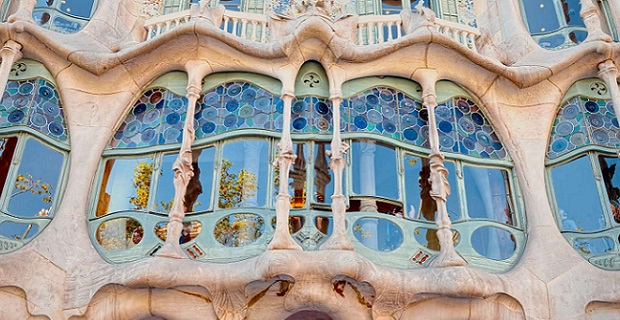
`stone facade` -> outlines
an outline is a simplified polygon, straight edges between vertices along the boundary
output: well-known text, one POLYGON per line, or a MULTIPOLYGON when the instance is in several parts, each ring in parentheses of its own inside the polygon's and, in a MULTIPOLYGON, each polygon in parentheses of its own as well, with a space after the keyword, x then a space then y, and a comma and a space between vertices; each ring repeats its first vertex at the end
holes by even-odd
MULTIPOLYGON (((523 22, 518 0, 459 1, 459 9, 475 7, 477 23, 468 14, 462 27, 445 22, 425 7, 387 19, 349 14, 320 1, 299 4, 295 11, 260 14, 228 13, 224 8, 195 4, 186 12, 143 20, 141 8, 134 1, 99 0, 96 12, 79 33, 63 34, 41 28, 31 19, 36 0, 22 0, 12 3, 7 23, 0 23, 1 55, 0 83, 18 77, 12 63, 27 59, 41 63, 54 81, 60 96, 70 143, 64 181, 50 224, 20 249, 0 255, 0 319, 18 319, 322 319, 610 319, 620 317, 620 277, 617 271, 618 251, 608 257, 609 267, 596 266, 577 252, 560 231, 548 189, 547 156, 555 119, 571 87, 581 79, 599 78, 606 89, 605 99, 620 107, 620 93, 617 82, 620 46, 601 30, 600 11, 588 0, 581 7, 589 36, 583 43, 557 51, 545 51, 533 40, 523 22), (181 84, 190 109, 201 96, 202 80, 212 74, 242 72, 267 76, 280 81, 284 112, 283 129, 274 136, 281 151, 275 160, 282 181, 286 181, 295 160, 292 147, 290 110, 293 99, 300 94, 295 81, 307 61, 316 61, 323 68, 330 104, 340 106, 347 81, 368 77, 398 77, 419 83, 418 97, 433 118, 442 80, 454 83, 475 100, 490 122, 512 161, 523 231, 515 261, 508 269, 493 273, 460 256, 452 244, 451 222, 444 205, 450 191, 449 176, 457 173, 446 170, 434 120, 429 120, 429 151, 433 200, 438 201, 437 234, 441 249, 420 268, 394 267, 380 263, 382 253, 362 254, 345 228, 346 201, 338 187, 347 163, 345 156, 348 146, 341 141, 338 118, 334 113, 331 167, 337 180, 332 204, 334 232, 317 250, 304 250, 289 234, 287 222, 291 205, 287 187, 281 187, 273 205, 278 218, 270 243, 248 258, 232 262, 197 261, 190 258, 173 235, 154 256, 116 264, 103 257, 91 230, 93 198, 98 194, 102 155, 128 113, 150 84, 161 76, 177 70, 186 74, 187 83, 181 84), (404 31, 397 36, 384 36, 383 25, 398 26, 404 31), (220 29, 222 21, 235 23, 233 29, 220 29), (380 38, 367 36, 380 31, 380 38)), ((181 200, 194 173, 191 163, 194 122, 186 121, 178 146, 179 158, 174 164, 176 199, 170 209, 170 234, 180 235, 185 214, 181 200)), ((620 5, 610 0, 611 18, 620 26, 620 5)), ((211 248, 203 248, 207 257, 211 248)))

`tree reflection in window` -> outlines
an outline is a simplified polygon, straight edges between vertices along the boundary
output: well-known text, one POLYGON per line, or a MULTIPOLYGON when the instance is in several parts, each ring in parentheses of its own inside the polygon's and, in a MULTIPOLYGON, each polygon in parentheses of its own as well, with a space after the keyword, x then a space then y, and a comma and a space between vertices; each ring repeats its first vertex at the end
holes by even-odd
POLYGON ((48 216, 54 199, 54 194, 60 178, 62 165, 64 158, 60 152, 56 151, 33 139, 28 139, 19 165, 15 182, 8 209, 11 214, 21 217, 48 216), (44 159, 45 166, 40 162, 44 159))
POLYGON ((223 150, 223 154, 220 169, 220 178, 218 204, 218 208, 255 207, 263 207, 266 203, 266 188, 260 186, 266 186, 267 180, 267 170, 269 170, 268 158, 269 142, 262 140, 246 140, 244 141, 236 141, 225 144, 223 150))
POLYGON ((598 158, 605 187, 606 192, 609 200, 609 203, 613 219, 618 223, 620 223, 620 188, 617 186, 620 186, 620 175, 616 175, 616 171, 617 165, 620 161, 617 157, 611 157, 599 156, 598 158))

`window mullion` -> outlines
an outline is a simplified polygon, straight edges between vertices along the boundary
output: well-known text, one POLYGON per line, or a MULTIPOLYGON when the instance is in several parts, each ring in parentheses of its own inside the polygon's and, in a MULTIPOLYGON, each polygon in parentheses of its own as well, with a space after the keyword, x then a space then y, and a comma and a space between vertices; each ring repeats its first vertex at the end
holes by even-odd
MULTIPOLYGON (((161 169, 162 170, 166 168, 162 168, 163 158, 164 154, 160 152, 151 155, 153 158, 153 168, 151 176, 151 183, 149 189, 149 196, 147 208, 144 208, 148 211, 154 211, 155 206, 157 199, 157 189, 159 181, 161 174, 159 174, 161 169)), ((177 191, 175 187, 174 193, 176 196, 177 191)), ((169 214, 169 211, 164 213, 169 214)))
POLYGON ((214 168, 213 183, 213 194, 212 203, 214 212, 219 206, 219 189, 221 177, 221 165, 225 141, 220 141, 215 144, 216 149, 215 152, 214 168))
MULTIPOLYGON (((3 200, 0 206, 3 212, 8 212, 8 206, 12 197, 11 195, 13 191, 19 167, 27 139, 27 135, 23 133, 20 133, 15 136, 17 138, 17 142, 14 153, 9 166, 7 175, 3 194, 1 195, 3 200)), ((9 135, 4 138, 10 137, 9 135)))
POLYGON ((451 174, 456 174, 457 182, 457 186, 451 186, 451 193, 457 192, 457 197, 459 200, 461 214, 460 219, 465 221, 470 219, 468 214, 466 193, 464 179, 464 175, 463 164, 460 160, 455 163, 456 172, 451 174))

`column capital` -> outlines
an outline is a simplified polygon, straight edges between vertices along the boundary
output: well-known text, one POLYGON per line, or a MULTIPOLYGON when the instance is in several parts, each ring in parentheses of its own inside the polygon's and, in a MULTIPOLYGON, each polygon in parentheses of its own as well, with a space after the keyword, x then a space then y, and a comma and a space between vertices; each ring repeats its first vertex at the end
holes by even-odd
POLYGON ((609 80, 616 79, 617 79, 618 75, 618 70, 616 66, 612 60, 607 60, 603 62, 601 62, 598 66, 599 71, 598 74, 599 78, 600 78, 607 81, 606 77, 610 77, 609 80))
POLYGON ((193 98, 198 99, 200 96, 201 90, 202 89, 197 86, 193 84, 190 84, 186 89, 186 95, 189 100, 189 98, 193 98))
POLYGON ((281 96, 283 100, 288 99, 289 99, 293 100, 295 97, 294 91, 290 90, 283 90, 281 96))

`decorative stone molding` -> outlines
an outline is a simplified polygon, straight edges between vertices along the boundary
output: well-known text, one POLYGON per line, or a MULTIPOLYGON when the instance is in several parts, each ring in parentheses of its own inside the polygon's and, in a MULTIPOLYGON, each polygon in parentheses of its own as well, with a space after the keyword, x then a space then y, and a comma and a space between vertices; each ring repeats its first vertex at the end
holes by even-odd
MULTIPOLYGON (((21 54, 22 45, 12 40, 7 40, 0 51, 0 57, 1 61, 0 68, 0 92, 4 92, 10 74, 13 69, 14 71, 14 63, 18 60, 22 58, 22 52, 21 54)), ((17 68, 15 72, 19 71, 17 68)), ((25 65, 22 66, 25 67, 25 65)))
POLYGON ((602 30, 601 23, 601 13, 598 9, 596 5, 590 0, 581 0, 581 9, 580 14, 587 29, 588 33, 586 40, 583 42, 595 41, 599 41, 612 42, 612 38, 602 30))

